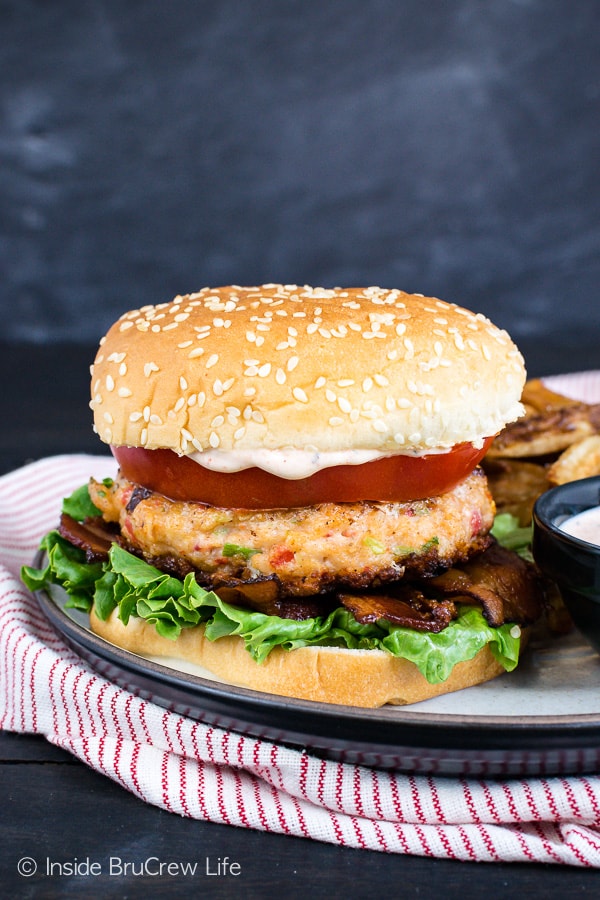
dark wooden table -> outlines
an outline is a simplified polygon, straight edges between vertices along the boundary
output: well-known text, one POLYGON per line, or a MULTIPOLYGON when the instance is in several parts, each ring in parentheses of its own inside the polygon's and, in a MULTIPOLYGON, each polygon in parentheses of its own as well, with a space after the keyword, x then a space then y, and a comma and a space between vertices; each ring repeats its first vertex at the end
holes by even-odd
MULTIPOLYGON (((105 897, 188 896, 269 898, 284 895, 291 898, 392 896, 397 897, 489 898, 593 896, 600 895, 600 871, 541 865, 461 863, 340 848, 327 844, 184 819, 147 805, 40 737, 0 734, 0 884, 3 897, 105 897), (201 862, 196 875, 144 876, 134 873, 147 861, 186 863, 201 862), (239 865, 239 875, 207 876, 204 871, 206 859, 214 869, 225 857, 239 865), (18 862, 27 856, 38 862, 38 874, 28 878, 19 874, 18 862), (81 874, 70 874, 58 867, 76 860, 81 874), (84 871, 95 863, 103 870, 99 876, 84 871), (48 861, 55 863, 53 876, 43 874, 48 861), (117 861, 110 875, 110 858, 117 861), (128 873, 118 868, 128 862, 128 873)), ((61 452, 102 452, 91 429, 88 405, 88 369, 94 350, 88 346, 0 346, 0 473, 7 472, 30 460, 61 452)), ((531 375, 598 367, 598 352, 591 335, 589 345, 572 347, 558 340, 543 347, 524 348, 531 375)))

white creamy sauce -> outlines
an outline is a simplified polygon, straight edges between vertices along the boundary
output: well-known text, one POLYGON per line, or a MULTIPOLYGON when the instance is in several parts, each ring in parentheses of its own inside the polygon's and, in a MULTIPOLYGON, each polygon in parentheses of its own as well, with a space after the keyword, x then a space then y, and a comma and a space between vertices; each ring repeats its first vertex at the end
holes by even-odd
POLYGON ((595 545, 600 546, 600 506, 587 510, 571 517, 564 521, 560 526, 561 530, 570 535, 595 545))
MULTIPOLYGON (((236 472, 252 467, 256 467, 277 476, 291 480, 306 478, 323 469, 336 466, 358 465, 396 455, 398 453, 384 453, 374 450, 320 451, 313 449, 308 450, 288 449, 276 450, 256 449, 254 450, 224 451, 214 450, 192 453, 189 457, 205 468, 220 472, 236 472)), ((445 450, 427 450, 424 454, 416 451, 404 455, 417 456, 448 452, 445 450)))

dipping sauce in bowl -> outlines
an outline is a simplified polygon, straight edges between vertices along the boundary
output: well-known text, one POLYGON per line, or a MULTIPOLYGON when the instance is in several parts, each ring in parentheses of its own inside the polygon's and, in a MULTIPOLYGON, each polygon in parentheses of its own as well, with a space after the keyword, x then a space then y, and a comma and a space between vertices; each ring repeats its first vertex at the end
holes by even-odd
POLYGON ((532 552, 539 569, 557 585, 575 624, 595 648, 600 653, 600 475, 551 488, 539 497, 534 506, 532 552))
POLYGON ((600 506, 585 510, 585 511, 568 518, 560 524, 561 530, 570 535, 579 539, 600 547, 600 506))

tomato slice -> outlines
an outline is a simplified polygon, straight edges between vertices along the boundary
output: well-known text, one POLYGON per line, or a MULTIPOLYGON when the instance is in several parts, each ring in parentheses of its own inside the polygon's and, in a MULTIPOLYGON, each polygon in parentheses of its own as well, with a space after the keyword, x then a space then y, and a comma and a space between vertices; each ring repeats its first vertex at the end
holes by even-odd
POLYGON ((229 473, 221 473, 207 469, 189 458, 165 449, 148 450, 143 448, 111 447, 124 477, 175 500, 196 501, 218 507, 258 509, 290 508, 315 505, 323 502, 392 501, 411 501, 438 495, 451 489, 471 472, 484 455, 492 438, 488 438, 479 450, 469 443, 459 444, 447 452, 415 457, 397 455, 355 466, 345 465, 327 468, 305 478, 294 480, 285 479, 257 468, 229 473))

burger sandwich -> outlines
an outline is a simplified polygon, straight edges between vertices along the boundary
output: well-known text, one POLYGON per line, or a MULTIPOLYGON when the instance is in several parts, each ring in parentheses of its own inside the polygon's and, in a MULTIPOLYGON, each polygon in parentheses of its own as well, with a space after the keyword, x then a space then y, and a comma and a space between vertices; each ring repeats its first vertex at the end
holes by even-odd
POLYGON ((70 595, 69 603, 89 611, 92 630, 114 644, 144 656, 187 660, 229 683, 285 696, 367 707, 411 703, 482 682, 514 668, 531 627, 543 613, 543 597, 534 567, 494 537, 495 506, 480 462, 495 434, 522 414, 523 359, 507 334, 482 316, 441 300, 385 289, 327 289, 271 284, 258 287, 214 287, 124 314, 103 338, 92 368, 91 405, 98 437, 110 447, 119 467, 114 480, 92 480, 65 502, 59 527, 44 539, 47 566, 23 571, 32 589, 59 582, 70 595))

